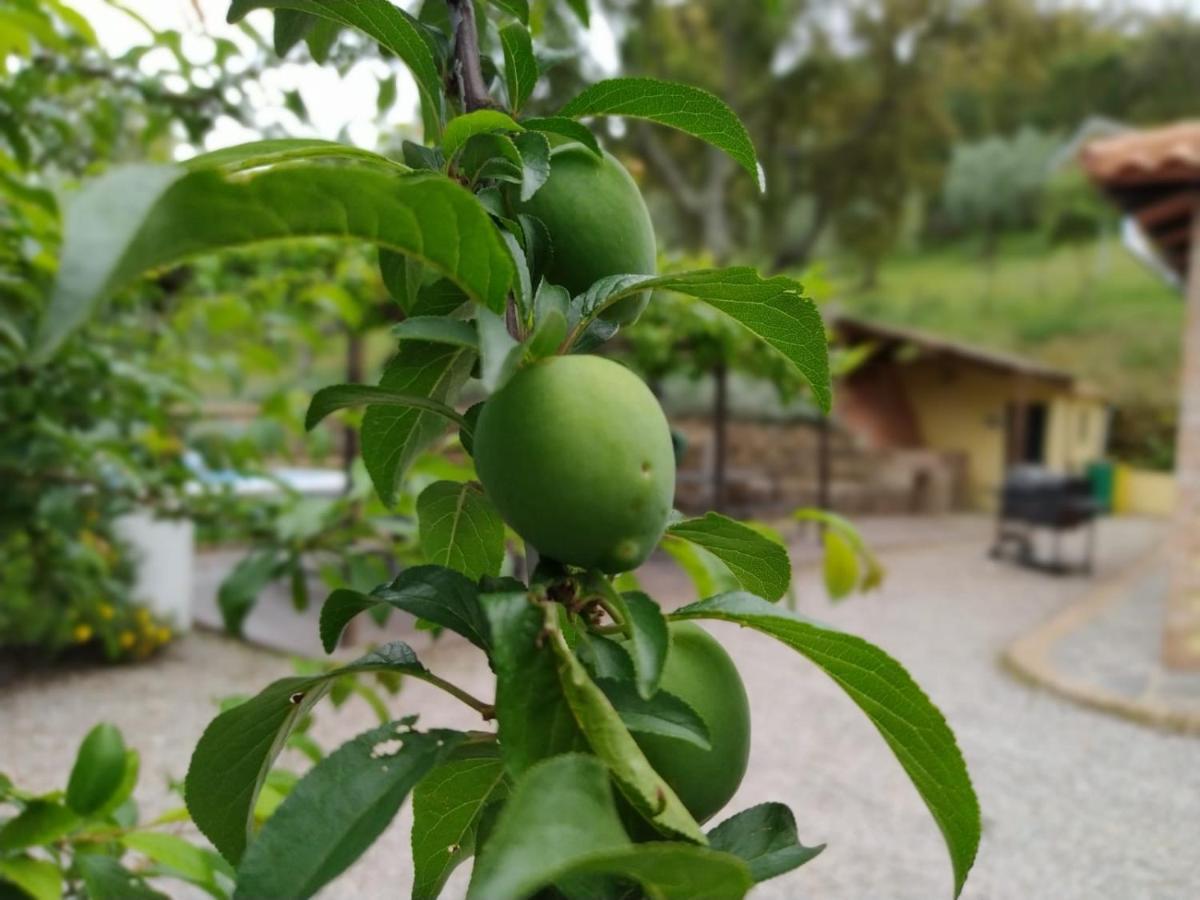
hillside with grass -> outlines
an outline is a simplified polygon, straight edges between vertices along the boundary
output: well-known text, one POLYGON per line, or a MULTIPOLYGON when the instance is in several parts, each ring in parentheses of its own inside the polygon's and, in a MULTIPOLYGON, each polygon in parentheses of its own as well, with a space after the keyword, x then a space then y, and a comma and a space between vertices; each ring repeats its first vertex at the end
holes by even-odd
POLYGON ((855 272, 851 265, 832 264, 836 303, 847 312, 1026 355, 1072 372, 1098 387, 1117 405, 1135 407, 1174 407, 1183 305, 1179 292, 1133 257, 1114 236, 1092 244, 1047 251, 1045 244, 1033 237, 1017 236, 1002 241, 991 263, 981 256, 977 245, 964 244, 894 256, 882 265, 875 285, 854 287, 855 272))

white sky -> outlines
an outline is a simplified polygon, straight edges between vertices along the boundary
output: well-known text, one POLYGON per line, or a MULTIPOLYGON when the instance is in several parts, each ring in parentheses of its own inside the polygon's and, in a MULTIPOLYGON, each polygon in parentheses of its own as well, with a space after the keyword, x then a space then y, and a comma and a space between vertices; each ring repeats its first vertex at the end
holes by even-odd
MULTIPOLYGON (((282 123, 290 135, 337 139, 346 128, 350 142, 360 146, 376 147, 379 135, 376 101, 378 81, 390 71, 397 71, 398 97, 383 127, 417 122, 417 94, 414 83, 401 63, 376 60, 359 63, 343 79, 332 68, 284 61, 271 67, 261 79, 267 94, 247 89, 261 127, 282 123), (289 90, 299 90, 310 115, 311 127, 303 127, 282 106, 282 94, 289 90)), ((184 51, 195 64, 211 59, 211 37, 226 37, 245 49, 253 45, 239 29, 224 22, 230 0, 124 0, 125 4, 157 28, 178 30, 185 35, 184 51)), ((89 18, 103 46, 114 55, 146 43, 146 33, 139 24, 100 0, 67 0, 68 4, 89 18)), ((616 69, 616 44, 602 16, 593 16, 587 42, 597 63, 608 73, 616 69)), ((207 138, 204 149, 216 149, 258 137, 258 133, 230 120, 221 120, 207 138)), ((264 9, 251 13, 245 20, 270 42, 273 15, 264 9)), ((147 55, 142 66, 151 74, 171 67, 173 62, 164 50, 162 56, 147 55)), ((180 156, 192 155, 186 148, 181 148, 180 156)), ((412 7, 413 3, 399 2, 399 6, 412 7)))

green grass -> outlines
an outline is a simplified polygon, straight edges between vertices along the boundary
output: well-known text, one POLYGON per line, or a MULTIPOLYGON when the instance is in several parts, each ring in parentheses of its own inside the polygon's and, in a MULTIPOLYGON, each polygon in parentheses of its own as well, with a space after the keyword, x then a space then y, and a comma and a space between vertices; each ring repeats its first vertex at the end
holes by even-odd
POLYGON ((1030 237, 1015 237, 1002 244, 991 272, 974 247, 963 245, 894 257, 884 264, 875 288, 852 288, 856 274, 849 265, 832 264, 831 275, 844 288, 835 292, 837 303, 848 312, 1022 354, 1078 374, 1118 403, 1174 405, 1183 309, 1181 294, 1131 256, 1114 237, 1091 246, 1050 252, 1030 237))

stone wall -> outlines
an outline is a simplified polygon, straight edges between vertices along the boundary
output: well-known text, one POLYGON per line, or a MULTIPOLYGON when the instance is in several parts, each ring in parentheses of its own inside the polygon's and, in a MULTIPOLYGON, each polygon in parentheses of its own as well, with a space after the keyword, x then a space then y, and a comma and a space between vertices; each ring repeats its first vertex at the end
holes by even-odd
MULTIPOLYGON (((835 428, 830 431, 831 505, 837 511, 852 514, 942 513, 964 507, 965 460, 957 455, 921 449, 872 450, 859 446, 850 435, 835 428)), ((726 511, 733 515, 762 517, 786 514, 796 507, 815 505, 818 493, 818 430, 814 424, 801 421, 783 422, 737 419, 729 422, 727 440, 726 511)), ((711 477, 714 439, 711 419, 700 417, 674 417, 671 424, 686 437, 687 446, 678 476, 676 504, 684 512, 695 513, 711 508, 711 477)))

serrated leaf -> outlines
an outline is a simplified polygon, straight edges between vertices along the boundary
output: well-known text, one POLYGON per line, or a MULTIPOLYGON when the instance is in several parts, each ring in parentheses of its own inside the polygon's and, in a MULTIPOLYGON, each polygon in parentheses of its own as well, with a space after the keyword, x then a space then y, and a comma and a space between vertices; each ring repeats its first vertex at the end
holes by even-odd
POLYGON ((571 754, 549 759, 528 771, 516 786, 477 862, 468 891, 468 900, 516 900, 535 895, 540 887, 585 876, 613 876, 638 883, 646 896, 666 900, 733 900, 744 896, 752 884, 746 865, 732 855, 682 843, 631 844, 621 825, 604 767, 593 757, 571 754))
POLYGON ((668 533, 699 546, 716 556, 729 570, 743 589, 772 601, 778 601, 787 591, 791 582, 791 566, 786 548, 742 523, 722 515, 711 512, 702 517, 687 519, 669 526, 668 533))
POLYGON ((80 822, 80 816, 70 808, 60 803, 47 800, 34 800, 29 802, 21 812, 0 825, 0 851, 12 851, 35 846, 50 844, 72 831, 80 822))
POLYGON ((447 159, 452 158, 466 143, 472 136, 496 132, 521 132, 523 127, 508 115, 498 110, 480 109, 460 115, 447 123, 442 139, 442 151, 447 159))
POLYGON ((489 0, 493 5, 511 14, 525 25, 529 25, 529 10, 527 0, 489 0))
POLYGON ((120 731, 112 724, 102 723, 92 728, 81 743, 70 774, 66 791, 66 803, 72 810, 82 815, 89 815, 102 808, 120 788, 124 777, 126 748, 120 731))
POLYGON ((666 620, 657 602, 642 592, 631 592, 612 595, 620 613, 627 623, 631 633, 625 645, 634 664, 637 691, 644 698, 648 699, 656 692, 666 661, 669 644, 669 634, 666 620))
POLYGON ((698 596, 704 597, 737 589, 739 585, 729 569, 718 559, 706 550, 692 543, 665 533, 659 547, 672 558, 689 577, 698 596))
POLYGON ((232 173, 289 162, 318 160, 327 158, 348 160, 373 164, 385 170, 408 174, 410 167, 376 153, 334 141, 303 138, 287 138, 255 141, 200 154, 182 163, 183 167, 191 171, 214 169, 232 173))
POLYGON ((203 253, 282 238, 313 237, 354 238, 372 242, 412 256, 456 283, 477 303, 502 311, 514 272, 511 258, 486 213, 467 190, 440 175, 392 176, 374 168, 300 163, 230 179, 211 169, 190 172, 181 166, 135 166, 113 170, 86 186, 68 210, 61 264, 52 298, 40 325, 36 352, 44 359, 110 295, 142 273, 203 253))
POLYGON ((297 44, 304 39, 315 21, 307 14, 293 10, 282 9, 276 11, 274 19, 273 38, 273 45, 276 55, 282 58, 297 44))
POLYGON ((484 493, 481 485, 471 482, 438 481, 424 489, 417 499, 420 543, 424 556, 432 562, 463 574, 475 581, 486 575, 498 576, 503 561, 505 549, 505 534, 503 521, 484 493))
POLYGON ((422 677, 427 673, 409 646, 399 641, 384 645, 350 664, 320 675, 288 677, 274 682, 254 697, 221 713, 208 725, 193 752, 185 782, 185 798, 192 820, 225 858, 236 864, 241 858, 253 827, 255 802, 274 761, 283 748, 293 728, 327 692, 335 679, 356 672, 387 671, 422 677))
POLYGON ((514 112, 518 111, 525 103, 532 93, 538 78, 538 70, 528 29, 523 24, 510 24, 499 31, 505 62, 505 75, 510 105, 514 112))
POLYGON ((589 128, 576 120, 563 116, 551 116, 549 117, 533 117, 522 120, 522 124, 528 130, 554 134, 569 138, 582 144, 598 156, 602 153, 601 149, 596 137, 589 128))
POLYGON ((741 324, 787 358, 808 382, 821 408, 828 411, 831 400, 830 374, 825 329, 815 305, 805 296, 799 283, 785 276, 763 277, 750 267, 733 267, 722 269, 702 270, 666 276, 619 275, 599 280, 583 296, 583 311, 589 318, 621 299, 652 288, 670 290, 700 299, 741 324))
POLYGON ((718 619, 753 628, 786 643, 824 670, 868 716, 903 766, 943 833, 953 865, 956 895, 961 891, 978 849, 981 828, 979 806, 962 754, 942 714, 899 663, 875 646, 858 637, 817 626, 752 595, 740 592, 720 595, 680 609, 671 615, 671 619, 718 619))
MULTIPOLYGON (((385 504, 391 505, 404 472, 414 459, 446 430, 443 416, 427 411, 401 407, 373 406, 364 415, 361 433, 363 459, 378 494, 385 504)), ((471 351, 459 347, 405 340, 400 345, 397 354, 388 364, 381 379, 380 387, 400 394, 425 397, 444 403, 453 397, 469 375, 475 356, 471 351)))
POLYGON ((483 812, 490 804, 501 802, 508 793, 503 764, 499 758, 482 757, 447 761, 434 769, 418 784, 413 793, 413 811, 412 848, 414 868, 413 900, 435 900, 453 869, 473 851, 476 831, 483 812))
POLYGON ((606 695, 628 730, 633 733, 650 734, 682 740, 705 750, 711 749, 709 729, 701 717, 683 699, 664 691, 658 691, 649 699, 643 698, 629 681, 599 679, 596 683, 606 695))
POLYGON ((126 869, 113 857, 95 854, 76 854, 75 863, 82 878, 89 900, 170 900, 165 894, 151 888, 142 878, 126 869))
POLYGON ((511 138, 506 134, 487 132, 473 135, 467 140, 456 158, 456 171, 474 184, 488 178, 517 184, 522 180, 523 161, 519 150, 511 138))
POLYGON ((387 0, 233 0, 227 18, 228 23, 235 24, 252 10, 261 8, 294 10, 308 13, 339 24, 360 30, 403 61, 413 74, 423 104, 435 110, 439 119, 442 111, 442 81, 434 53, 417 20, 387 0))
POLYGON ((544 757, 585 748, 585 742, 561 688, 554 655, 543 639, 543 615, 524 591, 481 595, 479 599, 489 623, 492 645, 491 659, 497 678, 496 709, 501 751, 507 772, 515 778, 544 757))
POLYGON ((486 651, 489 647, 487 620, 480 605, 476 586, 458 573, 447 568, 426 565, 406 569, 387 585, 375 589, 370 596, 378 600, 459 634, 486 651))
MULTIPOLYGON (((344 384, 325 387, 314 394, 307 411, 305 422, 305 430, 311 430, 326 417, 336 411, 361 405, 401 407, 434 413, 448 422, 463 425, 462 419, 453 408, 427 397, 405 394, 372 385, 344 384)), ((444 341, 462 346, 462 342, 444 341)))
POLYGON ((26 856, 19 856, 0 860, 0 886, 7 884, 15 885, 23 895, 36 900, 60 900, 63 894, 63 876, 57 865, 51 862, 26 856))
POLYGON ((765 190, 756 154, 748 133, 739 118, 722 100, 705 90, 688 85, 648 78, 612 78, 590 86, 563 107, 559 115, 574 118, 602 115, 613 115, 644 119, 677 129, 702 140, 724 151, 753 177, 760 190, 765 190))
POLYGON ((520 190, 520 197, 523 202, 529 200, 546 182, 550 176, 550 145, 544 135, 534 132, 528 132, 517 136, 512 140, 519 152, 522 162, 522 178, 520 190))
POLYGON ((413 316, 393 327, 393 334, 403 340, 419 340, 436 343, 450 344, 478 351, 478 340, 473 323, 443 316, 413 316))
POLYGON ((560 630, 552 629, 547 641, 554 650, 562 690, 578 725, 594 753, 606 764, 625 797, 656 829, 673 837, 704 843, 703 833, 674 791, 651 766, 625 726, 611 703, 567 646, 560 630))
POLYGON ((755 882, 759 883, 796 869, 821 853, 825 846, 805 847, 799 841, 795 820, 789 808, 779 803, 764 803, 739 812, 708 832, 709 846, 727 852, 745 860, 755 882))
POLYGON ((389 825, 412 788, 462 739, 459 733, 440 730, 422 735, 394 722, 369 731, 344 744, 311 769, 296 785, 250 845, 238 868, 235 898, 283 897, 308 898, 351 865, 389 825))
POLYGON ((602 635, 581 631, 574 648, 576 653, 595 679, 609 679, 632 682, 635 677, 632 659, 623 645, 602 635))

